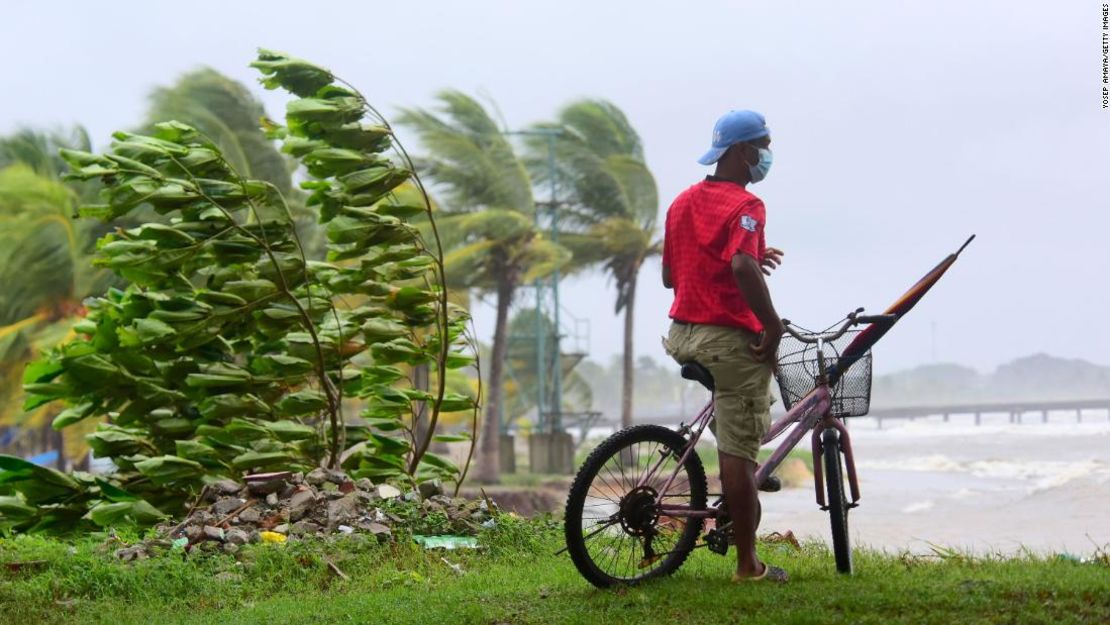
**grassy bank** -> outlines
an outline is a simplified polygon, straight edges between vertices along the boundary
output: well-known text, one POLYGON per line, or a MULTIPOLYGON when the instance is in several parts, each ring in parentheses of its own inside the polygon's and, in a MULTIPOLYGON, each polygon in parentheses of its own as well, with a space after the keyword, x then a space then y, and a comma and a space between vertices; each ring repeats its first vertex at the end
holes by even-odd
POLYGON ((425 551, 413 545, 382 545, 352 540, 329 544, 254 545, 236 559, 225 555, 185 560, 179 553, 126 565, 114 560, 100 538, 71 542, 39 538, 0 539, 0 612, 3 623, 267 623, 650 623, 673 622, 698 623, 1110 623, 1110 567, 1105 563, 1080 563, 1057 558, 969 559, 953 553, 931 559, 859 552, 856 577, 846 578, 834 573, 830 554, 821 546, 809 545, 799 552, 778 543, 761 545, 765 558, 788 569, 794 579, 785 586, 754 584, 739 586, 727 582, 731 560, 698 549, 680 573, 668 579, 628 589, 597 591, 580 578, 567 557, 550 555, 562 545, 555 527, 504 518, 499 528, 483 536, 484 551, 425 551), (4 564, 29 561, 14 571, 4 564))

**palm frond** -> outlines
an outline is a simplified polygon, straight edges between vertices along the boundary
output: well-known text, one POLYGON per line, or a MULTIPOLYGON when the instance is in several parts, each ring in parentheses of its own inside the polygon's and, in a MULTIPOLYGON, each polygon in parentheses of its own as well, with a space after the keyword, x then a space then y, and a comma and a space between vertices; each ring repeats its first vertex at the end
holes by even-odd
POLYGON ((537 237, 531 240, 521 248, 515 260, 523 269, 522 282, 530 282, 549 275, 566 265, 571 259, 571 252, 566 248, 550 240, 537 237))
POLYGON ((158 122, 174 119, 193 125, 214 140, 224 154, 242 175, 271 182, 286 196, 292 187, 291 178, 286 159, 260 129, 260 121, 266 114, 261 102, 242 84, 210 68, 203 68, 182 75, 172 86, 155 89, 150 96, 150 104, 147 113, 148 126, 158 122))
POLYGON ((475 211, 491 207, 505 207, 531 216, 534 212, 531 182, 524 166, 515 153, 511 144, 485 109, 478 101, 458 91, 444 91, 436 95, 439 105, 436 111, 403 108, 397 122, 414 130, 431 155, 420 159, 417 166, 442 190, 444 201, 455 211, 475 211))
POLYGON ((76 126, 68 131, 63 130, 45 131, 28 128, 22 128, 8 136, 0 137, 0 168, 19 163, 25 164, 38 174, 48 178, 58 179, 67 167, 58 153, 60 148, 67 148, 91 151, 91 142, 86 129, 81 126, 76 126))

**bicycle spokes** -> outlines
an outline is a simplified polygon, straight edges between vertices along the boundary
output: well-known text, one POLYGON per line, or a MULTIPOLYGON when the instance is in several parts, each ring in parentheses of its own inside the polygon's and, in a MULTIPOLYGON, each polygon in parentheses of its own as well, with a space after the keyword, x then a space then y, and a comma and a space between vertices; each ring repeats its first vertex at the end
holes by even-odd
POLYGON ((689 477, 671 448, 658 441, 643 441, 626 446, 610 456, 600 467, 590 486, 583 507, 581 530, 589 555, 599 569, 616 578, 633 579, 644 575, 657 567, 664 556, 674 550, 686 527, 686 519, 669 515, 663 507, 664 502, 681 503, 691 497, 689 477), (673 474, 674 478, 667 492, 659 492, 673 474))

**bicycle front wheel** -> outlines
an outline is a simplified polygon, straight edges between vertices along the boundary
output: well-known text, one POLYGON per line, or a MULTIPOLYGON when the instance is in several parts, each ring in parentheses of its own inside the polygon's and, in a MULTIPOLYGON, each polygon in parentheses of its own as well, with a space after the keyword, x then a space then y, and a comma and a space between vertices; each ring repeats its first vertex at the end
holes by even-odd
POLYGON ((687 439, 675 431, 656 425, 642 425, 625 429, 608 438, 591 453, 575 477, 567 499, 564 527, 568 552, 580 573, 595 586, 606 587, 616 584, 628 584, 671 574, 680 567, 694 547, 702 529, 703 519, 667 515, 660 506, 682 506, 690 510, 706 510, 707 488, 704 468, 696 453, 691 453, 685 463, 678 464, 687 439), (660 492, 673 474, 674 480, 666 492, 660 492))
POLYGON ((849 540, 848 523, 849 505, 845 494, 838 431, 829 427, 822 434, 823 459, 827 497, 827 503, 830 520, 834 554, 837 571, 844 574, 852 573, 852 558, 849 540))

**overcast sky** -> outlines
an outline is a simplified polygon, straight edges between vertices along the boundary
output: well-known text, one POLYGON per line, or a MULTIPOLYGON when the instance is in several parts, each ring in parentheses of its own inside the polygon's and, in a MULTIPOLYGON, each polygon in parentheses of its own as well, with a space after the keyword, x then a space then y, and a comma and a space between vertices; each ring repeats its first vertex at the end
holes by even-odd
MULTIPOLYGON (((939 359, 988 370, 1015 357, 1041 352, 1110 364, 1110 334, 1107 330, 1110 209, 1110 110, 1101 109, 1101 1, 845 2, 436 2, 62 2, 6 2, 0 40, 5 67, 0 79, 0 133, 24 125, 85 124, 101 148, 113 129, 130 127, 143 117, 148 91, 204 64, 253 85, 257 75, 247 67, 259 46, 283 50, 326 66, 356 85, 388 114, 399 106, 427 105, 436 90, 450 87, 494 97, 510 126, 519 127, 548 118, 562 105, 578 97, 608 98, 624 109, 639 131, 660 189, 661 215, 676 194, 708 172, 694 161, 707 148, 714 119, 732 107, 763 111, 772 130, 775 163, 767 180, 750 188, 767 202, 767 242, 787 250, 786 263, 769 283, 780 314, 803 323, 823 326, 857 305, 879 312, 972 232, 979 237, 938 286, 876 347, 876 369, 891 371, 939 359)), ((601 278, 564 283, 566 308, 591 322, 593 356, 605 360, 620 350, 620 321, 612 315, 613 291, 601 278)), ((658 262, 645 267, 637 309, 637 351, 664 359, 658 338, 666 331, 670 293, 661 287, 658 262)), ((282 113, 283 97, 257 88, 272 115, 282 113)), ((488 339, 491 312, 475 310, 481 332, 488 339)))

